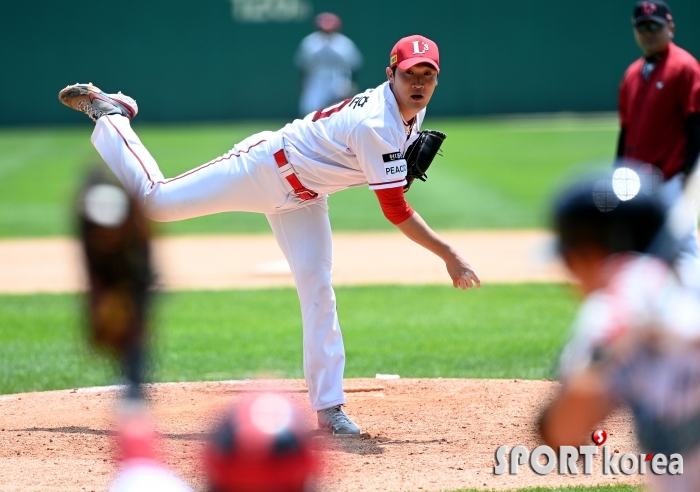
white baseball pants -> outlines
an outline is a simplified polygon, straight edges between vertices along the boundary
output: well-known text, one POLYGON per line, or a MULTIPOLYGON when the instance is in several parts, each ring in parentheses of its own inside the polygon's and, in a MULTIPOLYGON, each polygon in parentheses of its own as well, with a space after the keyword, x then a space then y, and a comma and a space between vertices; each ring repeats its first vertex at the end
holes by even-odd
MULTIPOLYGON (((697 214, 694 209, 689 214, 690 219, 687 225, 687 232, 680 240, 680 249, 675 262, 675 266, 682 284, 686 287, 688 287, 700 292, 700 250, 698 246, 698 225, 697 214)), ((670 207, 674 205, 683 194, 683 176, 679 173, 664 183, 659 192, 661 199, 670 207)))
POLYGON ((223 156, 172 179, 165 180, 156 162, 133 131, 127 118, 108 114, 98 119, 91 139, 96 149, 129 193, 138 200, 148 218, 158 221, 173 221, 224 212, 241 211, 264 213, 279 245, 289 264, 296 284, 301 307, 303 326, 304 371, 313 411, 345 403, 342 385, 345 359, 343 341, 338 320, 335 296, 331 283, 332 257, 332 241, 326 195, 304 202, 294 194, 291 186, 280 174, 272 153, 284 148, 280 132, 263 132, 245 139, 223 156))

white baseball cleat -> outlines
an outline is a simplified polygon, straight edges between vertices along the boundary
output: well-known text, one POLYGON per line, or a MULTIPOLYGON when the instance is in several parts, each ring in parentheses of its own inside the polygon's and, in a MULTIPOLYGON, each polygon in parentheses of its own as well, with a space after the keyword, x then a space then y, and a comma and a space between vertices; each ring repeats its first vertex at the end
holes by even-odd
POLYGON ((333 435, 356 435, 361 433, 360 428, 349 418, 340 405, 317 411, 317 415, 319 428, 332 431, 333 435))
POLYGON ((59 100, 65 105, 86 114, 95 122, 102 116, 107 115, 121 115, 131 119, 136 116, 138 109, 137 105, 134 99, 121 93, 113 94, 107 94, 102 91, 91 83, 87 84, 77 84, 68 86, 59 92, 59 100))

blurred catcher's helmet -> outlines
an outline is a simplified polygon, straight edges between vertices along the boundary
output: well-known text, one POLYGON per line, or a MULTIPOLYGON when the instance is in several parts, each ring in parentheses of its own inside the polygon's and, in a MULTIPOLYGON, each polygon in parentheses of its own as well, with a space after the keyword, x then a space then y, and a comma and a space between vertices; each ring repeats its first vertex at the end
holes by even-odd
POLYGON ((289 400, 278 394, 266 393, 240 402, 227 412, 211 436, 205 452, 205 463, 210 492, 299 492, 311 490, 311 481, 318 469, 317 455, 312 452, 309 432, 299 411, 289 400))
POLYGON ((564 254, 568 251, 588 246, 596 246, 612 254, 627 251, 646 253, 662 229, 665 219, 667 210, 658 193, 662 180, 659 170, 649 165, 628 165, 594 177, 580 180, 565 188, 555 200, 552 219, 554 232, 557 236, 558 248, 560 253, 564 254))

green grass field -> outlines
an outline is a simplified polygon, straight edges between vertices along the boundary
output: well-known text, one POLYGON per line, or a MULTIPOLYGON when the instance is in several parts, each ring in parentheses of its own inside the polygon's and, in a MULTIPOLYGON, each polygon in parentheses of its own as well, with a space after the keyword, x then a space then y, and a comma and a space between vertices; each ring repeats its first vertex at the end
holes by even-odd
MULTIPOLYGON (((504 119, 428 119, 424 126, 447 132, 443 158, 435 159, 428 183, 416 183, 408 195, 410 203, 437 229, 535 227, 544 225, 546 205, 555 185, 574 170, 594 165, 607 166, 614 152, 617 130, 615 117, 564 116, 504 119)), ((102 160, 89 142, 92 125, 86 121, 85 125, 63 128, 23 129, 0 129, 0 237, 63 235, 72 233, 71 210, 73 197, 85 169, 102 160)), ((246 136, 265 129, 278 129, 284 122, 239 123, 208 125, 140 125, 137 118, 134 128, 157 160, 166 176, 174 176, 221 155, 246 136)), ((335 194, 330 198, 332 223, 335 230, 372 230, 393 228, 382 215, 374 195, 365 187, 335 194)), ((258 232, 269 230, 265 217, 253 214, 227 213, 159 226, 159 230, 167 234, 258 232)))
MULTIPOLYGON (((347 354, 346 377, 373 377, 377 373, 398 373, 403 377, 554 378, 557 355, 567 337, 577 301, 563 285, 491 285, 480 291, 460 292, 449 287, 389 286, 336 289, 347 354)), ((560 115, 509 119, 428 119, 424 126, 448 133, 443 157, 435 160, 428 183, 416 183, 407 198, 435 229, 545 227, 546 208, 554 186, 576 171, 609 165, 618 133, 615 117, 560 115)), ((162 293, 153 312, 155 334, 152 374, 154 381, 189 381, 234 379, 260 376, 302 378, 301 327, 297 296, 293 289, 272 290, 162 293)), ((93 127, 87 123, 79 126, 32 129, 0 129, 0 237, 71 235, 73 198, 86 169, 102 161, 88 140, 93 127)), ((114 384, 116 370, 86 345, 80 317, 82 298, 76 295, 0 295, 0 394, 114 384)), ((141 125, 137 119, 133 125, 169 178, 220 155, 251 133, 280 128, 285 122, 258 122, 200 125, 141 125)), ((389 230, 393 228, 382 216, 373 193, 364 188, 341 192, 330 198, 332 224, 335 230, 389 230)), ((157 226, 162 234, 268 232, 264 217, 252 214, 230 213, 157 226)), ((637 486, 520 489, 529 492, 636 492, 637 486)))
MULTIPOLYGON (((599 486, 585 487, 581 486, 548 488, 543 487, 527 488, 513 490, 510 492, 641 492, 645 490, 644 487, 639 486, 621 485, 616 485, 612 486, 599 486)), ((475 489, 460 489, 452 492, 483 492, 483 490, 475 489)))
MULTIPOLYGON (((588 487, 580 486, 564 487, 548 488, 544 487, 526 488, 514 490, 510 492, 641 492, 645 490, 644 487, 639 486, 621 485, 615 485, 613 486, 596 486, 588 487)), ((452 492, 484 492, 483 490, 475 489, 460 489, 452 492)))
MULTIPOLYGON (((567 336, 576 303, 568 288, 559 285, 494 285, 484 289, 465 292, 448 287, 415 287, 393 286, 337 288, 337 296, 347 354, 346 377, 374 377, 376 373, 399 374, 403 377, 450 377, 538 379, 554 377, 556 357, 567 336)), ((293 289, 168 293, 161 296, 154 313, 154 381, 189 381, 251 378, 261 374, 286 378, 303 378, 300 316, 296 294, 293 289)), ((104 359, 90 351, 83 339, 80 299, 78 295, 0 296, 0 394, 112 384, 116 373, 104 359)))
MULTIPOLYGON (((575 300, 568 289, 560 285, 522 285, 494 285, 479 291, 461 292, 448 287, 404 287, 394 286, 337 288, 337 294, 347 352, 346 377, 371 377, 376 373, 397 373, 404 377, 552 378, 557 355, 567 336, 567 330, 575 310, 575 300)), ((193 381, 253 377, 262 373, 275 377, 301 377, 301 332, 296 295, 292 289, 277 290, 169 293, 161 296, 154 314, 156 328, 154 374, 156 381, 193 381)), ((115 369, 85 345, 79 311, 82 299, 75 295, 0 296, 0 394, 110 384, 115 382, 115 369)), ((517 492, 641 492, 642 487, 616 486, 521 489, 517 492)))

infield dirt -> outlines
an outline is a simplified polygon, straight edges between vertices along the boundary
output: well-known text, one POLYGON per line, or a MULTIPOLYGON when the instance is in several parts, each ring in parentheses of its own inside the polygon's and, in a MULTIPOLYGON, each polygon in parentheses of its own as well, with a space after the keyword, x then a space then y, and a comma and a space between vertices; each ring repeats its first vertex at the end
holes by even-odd
MULTIPOLYGON (((346 382, 348 413, 362 425, 364 434, 359 437, 335 437, 315 431, 313 440, 324 452, 326 465, 320 489, 326 491, 442 490, 463 488, 504 489, 532 486, 639 483, 639 475, 602 476, 601 456, 595 457, 592 475, 560 476, 556 472, 543 476, 536 475, 523 465, 518 476, 493 474, 494 454, 497 446, 522 444, 532 450, 539 444, 535 430, 535 421, 539 411, 557 389, 557 383, 545 381, 434 379, 393 380, 353 379, 346 382)), ((4 491, 104 491, 117 468, 112 447, 113 422, 111 414, 117 393, 112 387, 0 396, 3 417, 0 432, 0 488, 4 491)), ((308 408, 304 382, 296 380, 171 384, 153 385, 148 392, 162 438, 165 462, 198 490, 206 490, 200 459, 205 437, 223 407, 249 392, 273 389, 286 392, 304 409, 308 408)), ((635 451, 635 445, 629 415, 617 412, 602 425, 609 435, 607 444, 623 453, 635 451)), ((307 417, 311 423, 314 416, 307 410, 307 417)))
MULTIPOLYGON (((154 255, 162 287, 168 290, 201 289, 260 288, 294 285, 289 268, 272 235, 223 236, 192 236, 159 238, 154 243, 154 255)), ((449 284, 450 280, 441 259, 397 233, 336 233, 334 237, 334 261, 333 276, 335 285, 390 284, 449 284)), ((520 231, 451 231, 440 234, 468 260, 484 283, 559 282, 565 279, 563 272, 553 258, 551 236, 543 231, 524 230, 520 231)), ((47 238, 43 239, 17 239, 0 241, 0 293, 67 292, 81 290, 85 284, 78 242, 69 238, 47 238)))

